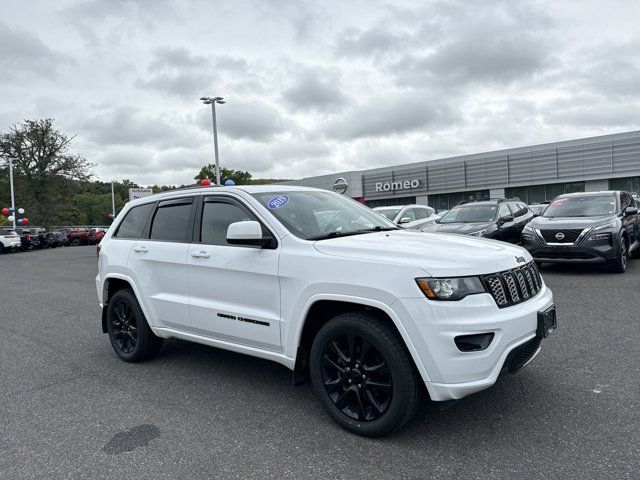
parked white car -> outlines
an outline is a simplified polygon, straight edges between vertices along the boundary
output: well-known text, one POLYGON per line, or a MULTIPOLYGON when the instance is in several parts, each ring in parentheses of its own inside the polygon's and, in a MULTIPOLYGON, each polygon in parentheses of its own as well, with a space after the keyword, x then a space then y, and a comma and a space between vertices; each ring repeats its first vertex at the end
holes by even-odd
POLYGON ((15 232, 15 230, 8 228, 0 228, 0 254, 7 253, 13 251, 19 250, 21 247, 21 239, 19 234, 15 232))
POLYGON ((164 338, 174 337, 276 361, 294 371, 294 380, 310 377, 317 397, 330 416, 348 431, 367 436, 384 435, 402 426, 413 416, 425 389, 432 401, 456 400, 489 387, 504 375, 521 369, 539 353, 542 339, 556 326, 553 298, 527 251, 514 245, 456 235, 424 233, 400 228, 366 207, 342 195, 322 190, 277 185, 202 188, 172 191, 128 202, 98 246, 97 293, 102 310, 102 325, 118 357, 131 362, 145 360, 157 352, 164 338))
POLYGON ((397 225, 411 229, 420 229, 434 222, 440 218, 433 208, 425 205, 417 205, 375 207, 373 210, 382 215, 397 225))

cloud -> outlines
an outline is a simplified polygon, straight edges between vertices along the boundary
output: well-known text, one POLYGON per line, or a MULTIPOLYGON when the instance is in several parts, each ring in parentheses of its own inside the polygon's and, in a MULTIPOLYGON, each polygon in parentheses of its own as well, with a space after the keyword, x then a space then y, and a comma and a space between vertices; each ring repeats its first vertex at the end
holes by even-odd
POLYGON ((146 74, 137 80, 136 84, 141 88, 150 89, 188 99, 203 95, 212 88, 214 82, 219 82, 225 78, 237 76, 246 77, 247 64, 245 60, 225 55, 212 56, 195 54, 185 47, 164 47, 154 50, 152 59, 148 66, 146 74))
POLYGON ((38 78, 53 79, 60 64, 71 61, 63 55, 51 49, 35 35, 21 28, 17 27, 13 29, 0 22, 0 70, 6 80, 26 78, 32 80, 34 75, 38 78))
POLYGON ((328 112, 340 110, 345 107, 349 100, 340 88, 340 71, 336 69, 330 69, 319 67, 303 67, 298 73, 291 87, 283 92, 284 99, 291 108, 295 110, 328 112))
POLYGON ((173 147, 188 144, 193 141, 185 130, 189 127, 181 124, 179 120, 150 115, 136 108, 128 106, 99 108, 100 113, 87 118, 81 126, 81 130, 87 139, 97 144, 104 145, 149 145, 161 148, 173 147))
MULTIPOLYGON (((279 110, 272 105, 261 100, 231 100, 226 104, 216 106, 219 134, 235 139, 244 139, 260 141, 268 141, 281 132, 296 130, 296 125, 290 120, 286 120, 279 110)), ((203 109, 198 113, 197 122, 201 129, 211 132, 212 126, 211 110, 203 109)))
POLYGON ((405 92, 393 93, 373 97, 346 112, 343 116, 329 122, 323 131, 330 137, 345 140, 374 136, 384 136, 407 133, 428 127, 439 129, 453 124, 460 118, 458 112, 433 91, 423 90, 413 90, 405 92))
POLYGON ((377 26, 364 31, 351 28, 345 30, 337 41, 335 48, 335 52, 338 57, 369 57, 376 54, 386 53, 392 50, 398 50, 408 46, 412 41, 412 37, 405 32, 392 32, 381 26, 377 26))
POLYGON ((484 4, 482 8, 470 8, 467 3, 454 2, 447 4, 441 3, 430 8, 430 13, 438 19, 438 24, 432 22, 418 30, 413 44, 417 43, 420 36, 427 35, 434 39, 424 48, 416 48, 390 63, 387 71, 396 78, 400 85, 420 86, 438 84, 450 87, 457 85, 494 83, 505 84, 531 76, 553 63, 552 49, 553 23, 548 13, 529 2, 514 2, 498 1, 490 5, 484 4))

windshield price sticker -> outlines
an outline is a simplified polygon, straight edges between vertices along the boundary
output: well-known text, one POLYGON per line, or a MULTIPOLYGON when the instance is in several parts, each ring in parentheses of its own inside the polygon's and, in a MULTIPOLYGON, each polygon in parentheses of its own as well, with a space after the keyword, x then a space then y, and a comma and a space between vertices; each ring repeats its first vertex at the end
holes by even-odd
POLYGON ((551 204, 553 206, 561 205, 566 202, 567 199, 565 198, 562 198, 554 200, 551 204))
POLYGON ((268 201, 267 205, 269 209, 275 209, 284 207, 289 201, 289 200, 288 196, 283 195, 279 195, 272 198, 268 201))

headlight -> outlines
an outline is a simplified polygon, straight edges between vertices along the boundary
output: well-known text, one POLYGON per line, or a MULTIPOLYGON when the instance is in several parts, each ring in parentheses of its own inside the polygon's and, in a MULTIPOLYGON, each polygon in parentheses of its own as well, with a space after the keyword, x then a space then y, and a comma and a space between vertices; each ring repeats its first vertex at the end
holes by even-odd
POLYGON ((486 229, 482 229, 484 230, 480 230, 472 233, 467 234, 470 236, 482 237, 486 231, 486 229))
POLYGON ((529 224, 526 224, 523 229, 523 231, 531 232, 532 233, 534 232, 534 228, 529 224))
POLYGON ((588 237, 588 241, 610 241, 611 237, 611 233, 593 233, 588 237))
POLYGON ((591 231, 598 231, 607 229, 614 228, 617 226, 617 222, 616 221, 612 221, 612 222, 602 225, 596 227, 591 231))
POLYGON ((420 278, 416 279, 417 284, 426 297, 432 300, 459 300, 469 295, 483 293, 486 291, 482 283, 478 277, 462 277, 458 278, 435 279, 431 278, 420 278))

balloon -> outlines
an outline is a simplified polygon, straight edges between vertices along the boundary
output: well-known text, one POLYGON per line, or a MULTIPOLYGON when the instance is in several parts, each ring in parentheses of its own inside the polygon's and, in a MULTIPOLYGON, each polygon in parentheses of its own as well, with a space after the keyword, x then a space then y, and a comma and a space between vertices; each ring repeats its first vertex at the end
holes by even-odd
POLYGON ((15 218, 15 217, 11 215, 10 217, 9 215, 8 219, 7 217, 8 221, 13 222, 15 218))
POLYGON ((12 213, 16 210, 12 207, 9 207, 9 211, 12 213))
POLYGON ((6 207, 2 209, 1 212, 4 215, 8 215, 10 213, 8 207, 7 209, 6 207))
POLYGON ((207 178, 206 178, 201 181, 201 186, 209 186, 211 185, 211 181, 207 178))
POLYGON ((235 184, 235 183, 232 179, 228 179, 225 181, 225 185, 228 186, 234 186, 235 184))
POLYGON ((113 215, 114 214, 110 213, 106 216, 110 219, 113 219, 113 215))
POLYGON ((24 217, 23 219, 22 217, 22 222, 23 224, 27 224, 29 222, 28 218, 24 217))
POLYGON ((21 225, 23 224, 23 219, 18 219, 17 222, 20 226, 21 225))
POLYGON ((19 208, 18 211, 19 214, 21 215, 25 213, 25 210, 23 208, 19 208))

